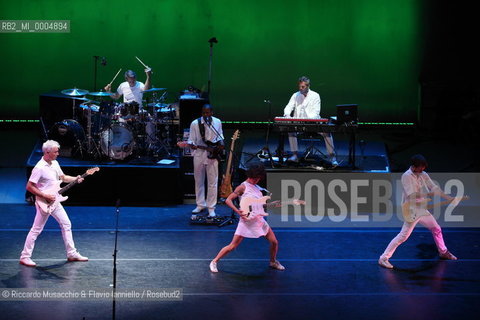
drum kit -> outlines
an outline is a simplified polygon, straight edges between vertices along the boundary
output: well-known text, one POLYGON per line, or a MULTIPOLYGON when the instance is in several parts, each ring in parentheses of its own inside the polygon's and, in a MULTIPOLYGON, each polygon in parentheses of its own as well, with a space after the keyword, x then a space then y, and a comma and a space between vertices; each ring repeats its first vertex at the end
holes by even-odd
POLYGON ((94 92, 75 88, 60 91, 61 93, 70 97, 73 102, 73 119, 68 119, 55 123, 48 132, 49 139, 57 140, 63 147, 71 150, 71 155, 85 159, 95 159, 126 160, 134 158, 171 156, 178 132, 179 118, 179 112, 177 104, 166 104, 164 100, 165 94, 158 95, 167 88, 153 88, 144 91, 144 95, 151 94, 148 99, 144 100, 143 106, 135 102, 116 103, 111 98, 111 93, 105 92, 94 92), (84 98, 91 95, 92 99, 84 98), (79 106, 76 101, 82 101, 79 106))

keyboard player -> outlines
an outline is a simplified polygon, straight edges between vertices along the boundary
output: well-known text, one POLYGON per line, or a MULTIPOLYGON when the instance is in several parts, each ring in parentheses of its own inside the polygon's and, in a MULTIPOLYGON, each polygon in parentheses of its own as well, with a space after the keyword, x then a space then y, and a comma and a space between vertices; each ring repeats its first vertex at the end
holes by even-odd
MULTIPOLYGON (((316 92, 310 89, 310 78, 303 76, 298 79, 298 91, 293 94, 288 103, 284 109, 284 117, 312 119, 316 119, 320 118, 321 102, 320 95, 316 92)), ((332 134, 321 132, 319 134, 323 136, 329 158, 333 166, 338 165, 335 154, 332 134)), ((292 154, 288 161, 299 162, 298 153, 298 148, 297 133, 293 132, 288 134, 289 138, 289 143, 292 154)))

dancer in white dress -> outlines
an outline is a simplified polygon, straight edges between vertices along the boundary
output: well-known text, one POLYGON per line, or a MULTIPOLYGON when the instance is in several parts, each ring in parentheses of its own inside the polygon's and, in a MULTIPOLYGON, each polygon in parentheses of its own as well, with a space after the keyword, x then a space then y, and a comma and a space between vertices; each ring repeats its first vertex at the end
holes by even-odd
POLYGON ((232 240, 230 244, 222 248, 214 259, 210 263, 210 268, 211 272, 218 272, 217 265, 218 261, 232 251, 237 248, 244 238, 258 238, 263 236, 270 242, 270 267, 279 270, 286 270, 276 258, 278 250, 278 241, 273 231, 270 227, 261 214, 265 212, 253 212, 256 216, 251 219, 247 219, 247 214, 240 210, 233 204, 233 200, 239 197, 253 198, 257 199, 263 196, 257 183, 265 176, 265 170, 262 164, 254 164, 247 169, 247 180, 238 186, 228 197, 225 202, 233 210, 240 215, 240 220, 232 240))

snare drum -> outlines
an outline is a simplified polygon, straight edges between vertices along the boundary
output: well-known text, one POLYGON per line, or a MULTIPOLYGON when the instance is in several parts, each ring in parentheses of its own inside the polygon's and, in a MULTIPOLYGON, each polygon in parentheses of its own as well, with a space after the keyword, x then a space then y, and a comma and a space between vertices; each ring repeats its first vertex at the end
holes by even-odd
POLYGON ((100 143, 102 152, 111 159, 122 160, 126 158, 132 154, 135 143, 133 137, 131 130, 127 126, 122 123, 115 123, 108 129, 103 130, 101 133, 101 139, 100 143))

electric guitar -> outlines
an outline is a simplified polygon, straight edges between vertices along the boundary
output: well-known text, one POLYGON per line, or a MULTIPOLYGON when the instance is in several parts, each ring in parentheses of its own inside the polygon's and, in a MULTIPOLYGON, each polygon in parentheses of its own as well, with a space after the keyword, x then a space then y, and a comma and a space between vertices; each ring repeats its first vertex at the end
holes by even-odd
MULTIPOLYGON (((78 179, 74 180, 62 188, 60 186, 63 181, 59 180, 52 186, 48 189, 43 192, 47 194, 51 194, 55 195, 55 200, 51 202, 44 198, 36 196, 36 203, 41 210, 45 215, 51 214, 53 212, 60 202, 64 202, 69 197, 62 194, 78 183, 78 179)), ((96 172, 100 170, 98 166, 93 168, 89 169, 80 177, 84 178, 89 175, 93 175, 96 172)))
POLYGON ((268 216, 268 213, 264 212, 267 207, 279 207, 290 204, 297 205, 305 205, 305 201, 296 199, 291 201, 273 201, 267 204, 266 202, 272 198, 269 196, 265 196, 260 198, 256 198, 242 197, 240 203, 240 209, 246 216, 245 220, 251 220, 258 216, 268 216))
MULTIPOLYGON (((217 159, 218 161, 222 161, 223 159, 224 149, 223 144, 219 141, 215 143, 209 142, 211 141, 206 141, 207 146, 195 146, 199 149, 206 150, 208 153, 207 157, 210 159, 217 159)), ((189 147, 189 144, 185 141, 179 141, 178 143, 177 141, 177 146, 181 148, 185 148, 189 147)))
POLYGON ((461 201, 469 199, 469 196, 459 196, 461 197, 456 197, 452 200, 448 200, 433 204, 428 204, 432 199, 426 198, 420 201, 412 200, 414 201, 408 201, 402 204, 402 212, 405 222, 413 222, 421 217, 430 214, 425 210, 417 210, 420 209, 432 209, 432 208, 444 205, 451 203, 455 203, 455 207, 461 201))
POLYGON ((231 146, 230 144, 230 149, 227 161, 227 166, 222 181, 220 188, 220 198, 226 198, 233 192, 231 179, 232 177, 232 160, 235 142, 239 137, 240 133, 241 132, 237 129, 234 133, 231 139, 232 139, 231 146))

